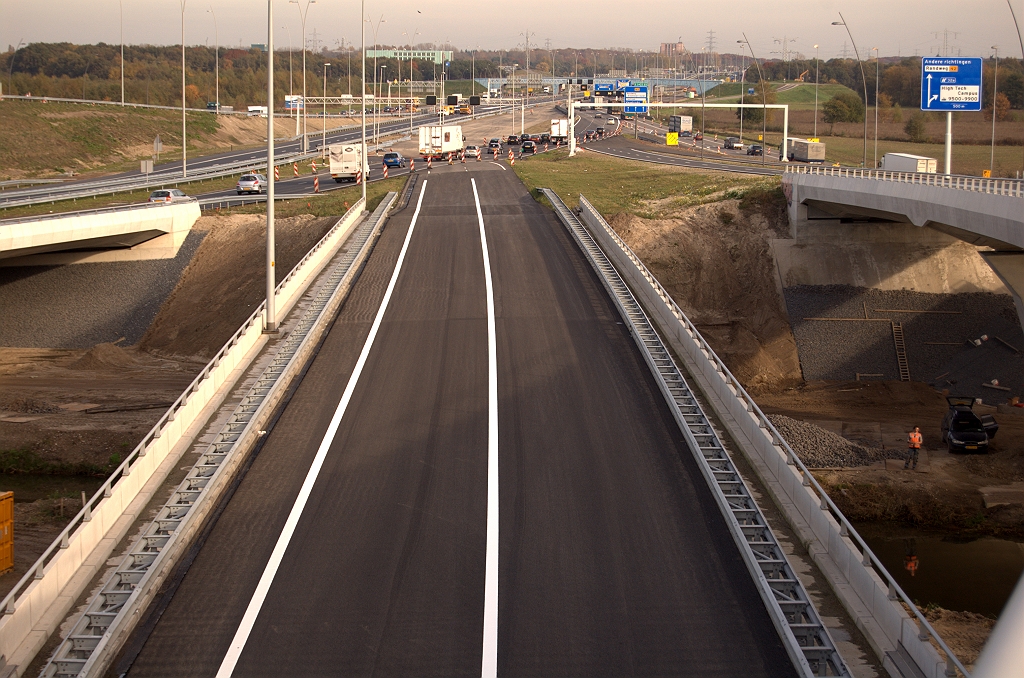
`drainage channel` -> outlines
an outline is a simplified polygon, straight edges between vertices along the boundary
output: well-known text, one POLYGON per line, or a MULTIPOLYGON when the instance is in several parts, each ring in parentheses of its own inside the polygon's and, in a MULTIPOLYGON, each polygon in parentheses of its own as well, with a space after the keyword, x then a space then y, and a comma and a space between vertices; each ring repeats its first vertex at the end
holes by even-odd
POLYGON ((850 676, 850 672, 756 503, 728 455, 677 365, 649 319, 610 261, 576 216, 555 193, 547 189, 541 190, 602 280, 657 381, 668 404, 715 497, 760 594, 796 668, 805 676, 850 676))
POLYGON ((177 487, 115 571, 89 603, 86 610, 65 637, 43 672, 43 676, 86 676, 101 668, 99 657, 110 655, 116 648, 106 647, 116 635, 123 638, 124 622, 137 620, 141 611, 134 605, 154 575, 162 570, 168 548, 193 520, 198 504, 210 498, 205 488, 213 486, 236 451, 236 443, 248 435, 254 419, 264 406, 293 360, 313 331, 338 292, 346 289, 368 253, 396 196, 393 192, 380 203, 377 209, 347 240, 344 251, 335 263, 294 328, 281 344, 271 363, 267 366, 181 483, 177 487))

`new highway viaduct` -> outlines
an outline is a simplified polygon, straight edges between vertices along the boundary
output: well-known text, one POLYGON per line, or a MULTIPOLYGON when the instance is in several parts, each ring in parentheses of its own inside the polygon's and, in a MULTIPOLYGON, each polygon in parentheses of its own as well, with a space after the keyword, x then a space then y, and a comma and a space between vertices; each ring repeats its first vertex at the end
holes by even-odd
MULTIPOLYGON (((1024 180, 999 179, 796 165, 787 167, 782 180, 789 211, 791 234, 797 240, 811 230, 840 237, 852 225, 874 224, 881 233, 903 227, 903 234, 909 241, 915 238, 914 230, 926 227, 933 230, 917 234, 919 240, 936 239, 932 232, 937 231, 983 249, 978 252, 1012 294, 1020 320, 1024 320, 1024 180)), ((820 266, 831 266, 835 263, 821 261, 820 266)), ((805 260, 801 264, 815 266, 814 262, 805 260)))

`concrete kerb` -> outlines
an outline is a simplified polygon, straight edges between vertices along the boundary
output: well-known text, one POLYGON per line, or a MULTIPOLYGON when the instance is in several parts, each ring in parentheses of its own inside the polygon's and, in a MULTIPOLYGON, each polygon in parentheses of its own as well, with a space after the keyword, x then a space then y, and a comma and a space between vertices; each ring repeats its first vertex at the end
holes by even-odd
MULTIPOLYGON (((57 627, 116 545, 126 534, 174 462, 192 442, 207 417, 214 412, 234 381, 269 340, 261 332, 264 307, 262 303, 225 344, 74 518, 3 600, 0 621, 0 655, 11 665, 26 666, 57 627)), ((360 200, 296 266, 277 287, 278 306, 286 314, 332 252, 341 244, 364 211, 360 200)))
MULTIPOLYGON (((225 460, 206 486, 205 490, 137 586, 115 622, 107 631, 82 670, 81 675, 103 675, 144 614, 147 607, 174 569, 211 512, 262 435, 262 431, 287 391, 292 379, 298 374, 328 328, 322 319, 331 318, 346 296, 354 279, 354 275, 370 252, 396 196, 393 192, 381 204, 371 218, 375 221, 372 234, 350 267, 348 273, 319 315, 319 321, 303 339, 298 349, 253 417, 243 431, 225 460)), ((354 217, 346 227, 340 228, 337 237, 326 236, 318 245, 323 264, 332 258, 360 220, 354 217)), ((298 278, 289 303, 296 303, 307 287, 298 278)), ((360 200, 350 212, 361 210, 362 204, 360 200)), ((313 250, 306 256, 311 259, 317 255, 313 250)), ((313 263, 316 269, 324 268, 313 263)), ((279 289, 287 287, 283 282, 279 289)))
POLYGON ((889 672, 899 676, 889 656, 901 643, 928 678, 941 678, 947 675, 947 663, 928 640, 920 640, 919 623, 909 616, 897 600, 889 599, 889 587, 875 569, 881 566, 866 547, 860 548, 852 541, 857 534, 829 499, 818 496, 810 484, 817 484, 797 459, 788 459, 792 452, 692 324, 638 258, 618 236, 582 195, 579 208, 582 220, 639 299, 645 304, 665 337, 684 362, 686 368, 759 477, 763 484, 830 584, 832 588, 889 672))

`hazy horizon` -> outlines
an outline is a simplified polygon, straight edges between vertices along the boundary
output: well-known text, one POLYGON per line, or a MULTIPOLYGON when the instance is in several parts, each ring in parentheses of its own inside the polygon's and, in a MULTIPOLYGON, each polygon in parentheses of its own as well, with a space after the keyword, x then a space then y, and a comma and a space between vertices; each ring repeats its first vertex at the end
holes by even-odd
MULTIPOLYGON (((1021 58, 1021 47, 1006 0, 885 2, 879 0, 845 3, 832 0, 784 0, 772 4, 741 0, 707 13, 681 10, 667 0, 653 0, 624 14, 622 4, 597 0, 557 9, 536 0, 523 0, 509 13, 514 19, 474 10, 478 6, 466 0, 454 0, 441 7, 414 0, 394 0, 388 3, 367 3, 367 46, 373 48, 373 28, 382 15, 377 41, 382 44, 450 43, 457 49, 520 49, 529 29, 531 46, 543 49, 548 40, 553 48, 624 48, 657 52, 660 43, 680 41, 694 53, 708 46, 709 31, 714 31, 714 52, 739 54, 744 31, 759 59, 782 58, 784 41, 792 56, 814 57, 816 42, 822 60, 842 56, 845 42, 847 56, 854 58, 854 49, 843 27, 831 25, 843 11, 863 60, 877 46, 881 56, 939 55, 945 46, 949 55, 990 56, 996 44, 1001 55, 1021 58), (885 16, 884 25, 871 24, 876 16, 885 16)), ((120 43, 118 0, 94 0, 82 4, 40 0, 30 4, 0 4, 0 49, 31 42, 120 43)), ((185 45, 214 44, 217 40, 210 8, 216 13, 220 45, 230 47, 267 42, 266 3, 256 0, 214 0, 202 3, 185 1, 185 45)), ((177 45, 181 43, 181 0, 123 0, 125 44, 177 45)), ((359 44, 359 3, 320 0, 309 6, 306 24, 306 45, 336 49, 343 45, 359 44)), ((300 12, 285 0, 274 0, 275 48, 301 47, 300 12)), ((1018 21, 1024 21, 1024 0, 1013 0, 1018 21)))

